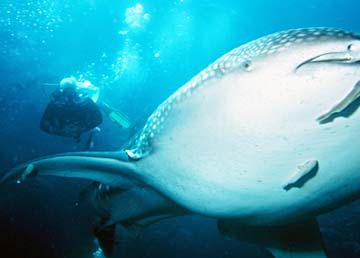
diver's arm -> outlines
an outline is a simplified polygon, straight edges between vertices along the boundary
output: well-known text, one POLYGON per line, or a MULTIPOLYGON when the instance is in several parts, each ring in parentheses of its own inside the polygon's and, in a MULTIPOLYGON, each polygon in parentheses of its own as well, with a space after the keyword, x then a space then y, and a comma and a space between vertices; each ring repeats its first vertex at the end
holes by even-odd
POLYGON ((131 123, 129 119, 125 114, 120 111, 115 109, 105 102, 103 101, 98 101, 98 103, 97 103, 99 106, 103 111, 110 119, 111 121, 115 123, 121 127, 126 129, 130 127, 131 125, 131 123))

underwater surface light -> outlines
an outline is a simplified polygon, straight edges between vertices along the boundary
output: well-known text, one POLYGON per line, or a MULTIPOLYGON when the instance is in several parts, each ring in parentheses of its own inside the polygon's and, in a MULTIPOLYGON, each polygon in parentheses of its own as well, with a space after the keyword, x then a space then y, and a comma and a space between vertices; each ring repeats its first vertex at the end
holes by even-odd
POLYGON ((135 28, 143 28, 145 25, 150 19, 150 15, 149 13, 145 13, 144 10, 143 6, 139 3, 135 5, 135 6, 127 8, 125 12, 125 23, 130 26, 128 27, 135 28))

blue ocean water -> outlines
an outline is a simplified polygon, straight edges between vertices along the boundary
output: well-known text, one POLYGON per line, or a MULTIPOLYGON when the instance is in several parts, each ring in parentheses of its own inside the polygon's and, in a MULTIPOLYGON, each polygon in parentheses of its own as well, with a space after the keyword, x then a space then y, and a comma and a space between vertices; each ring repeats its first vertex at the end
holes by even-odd
MULTIPOLYGON (((219 56, 248 41, 273 32, 293 28, 321 26, 340 28, 360 32, 360 1, 352 0, 265 1, 261 0, 248 1, 180 0, 171 1, 71 0, 1 0, 0 5, 0 161, 1 174, 19 163, 42 156, 60 152, 85 150, 84 143, 61 137, 47 135, 39 129, 39 121, 51 93, 62 78, 73 75, 78 78, 85 78, 100 87, 102 97, 113 106, 127 114, 135 126, 128 130, 119 128, 105 118, 100 131, 94 138, 94 150, 117 150, 140 127, 150 113, 168 96, 219 56)), ((88 205, 80 202, 78 196, 80 190, 86 183, 51 178, 34 180, 25 184, 13 186, 0 194, 0 253, 0 257, 92 257, 97 248, 91 235, 94 224, 94 213, 88 205)), ((265 249, 225 238, 218 233, 214 221, 198 217, 176 219, 156 225, 148 230, 134 243, 129 246, 127 257, 272 257, 265 249)), ((360 257, 360 206, 358 202, 322 217, 320 221, 329 257, 360 257)))

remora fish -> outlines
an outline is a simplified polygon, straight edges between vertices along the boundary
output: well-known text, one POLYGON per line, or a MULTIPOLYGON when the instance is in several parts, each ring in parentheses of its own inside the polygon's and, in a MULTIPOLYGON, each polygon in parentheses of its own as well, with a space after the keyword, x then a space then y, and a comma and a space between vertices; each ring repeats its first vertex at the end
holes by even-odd
POLYGON ((14 168, 2 180, 2 184, 12 181, 20 182, 33 175, 43 175, 94 179, 100 188, 117 189, 116 193, 102 190, 95 193, 96 206, 106 215, 102 215, 104 228, 117 223, 129 228, 148 225, 164 217, 186 213, 194 213, 216 218, 221 232, 240 239, 264 244, 277 257, 325 257, 315 217, 358 198, 360 194, 360 113, 357 109, 360 101, 360 35, 345 31, 325 28, 310 28, 285 31, 266 36, 232 50, 207 67, 162 103, 148 119, 142 130, 119 152, 107 153, 69 153, 41 159, 14 168), (129 205, 128 199, 133 200, 134 206, 129 205))

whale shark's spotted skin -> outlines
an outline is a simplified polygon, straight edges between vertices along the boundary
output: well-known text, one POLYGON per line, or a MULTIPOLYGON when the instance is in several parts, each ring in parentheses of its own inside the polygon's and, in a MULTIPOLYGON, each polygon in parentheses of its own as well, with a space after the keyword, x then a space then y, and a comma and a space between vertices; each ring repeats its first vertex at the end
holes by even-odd
POLYGON ((251 62, 256 58, 280 52, 285 50, 296 44, 313 41, 329 40, 337 38, 346 39, 360 39, 360 35, 347 31, 329 28, 307 28, 305 29, 297 29, 279 32, 258 39, 234 49, 221 57, 202 71, 159 106, 155 111, 148 119, 144 127, 132 140, 125 148, 128 154, 131 158, 138 159, 148 154, 151 150, 151 140, 158 135, 163 127, 164 122, 171 112, 174 106, 186 98, 192 95, 194 91, 199 89, 207 81, 218 78, 235 71, 251 71, 251 62))

